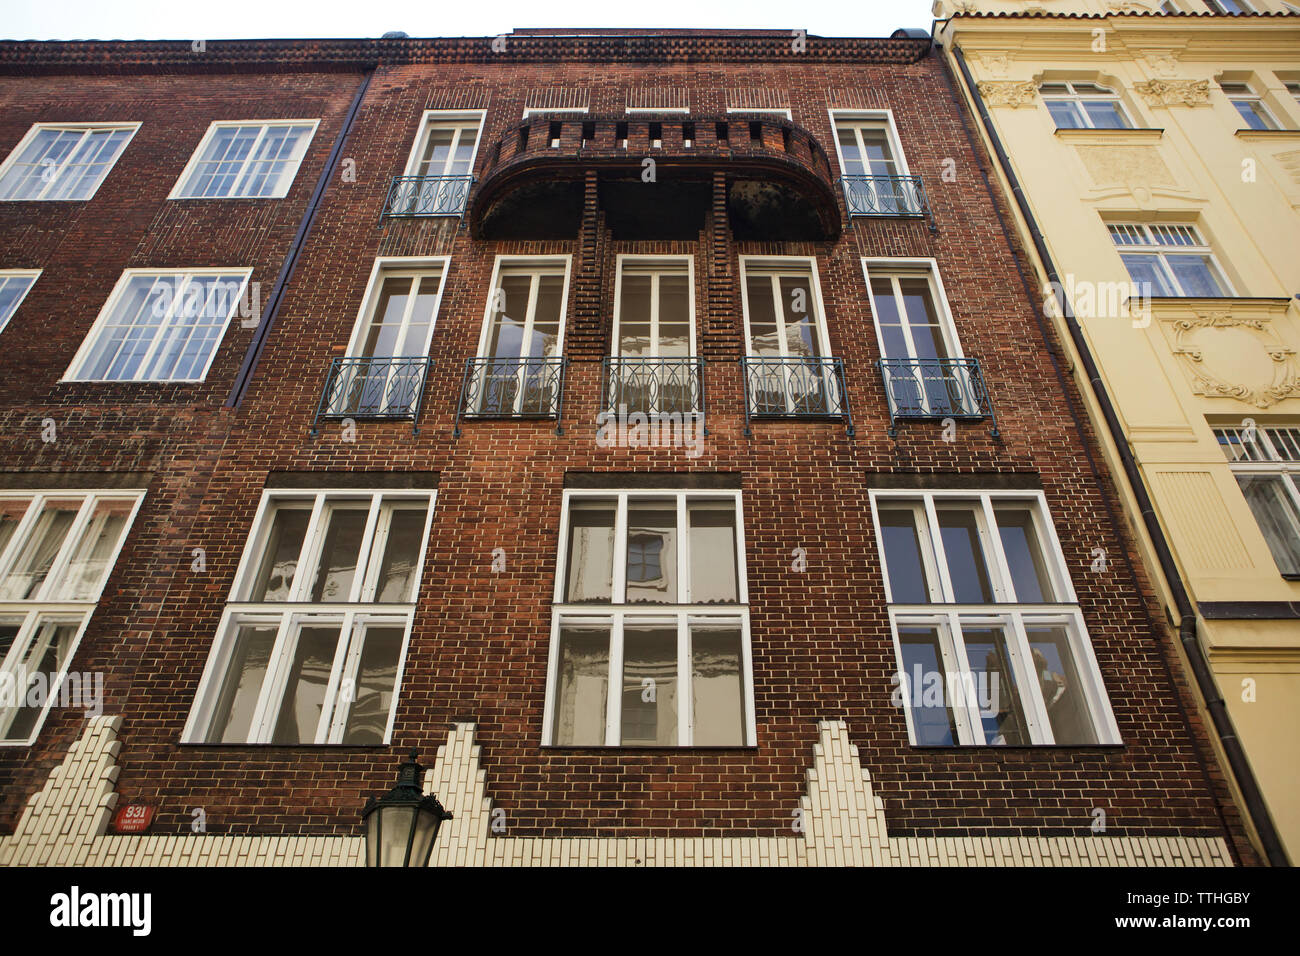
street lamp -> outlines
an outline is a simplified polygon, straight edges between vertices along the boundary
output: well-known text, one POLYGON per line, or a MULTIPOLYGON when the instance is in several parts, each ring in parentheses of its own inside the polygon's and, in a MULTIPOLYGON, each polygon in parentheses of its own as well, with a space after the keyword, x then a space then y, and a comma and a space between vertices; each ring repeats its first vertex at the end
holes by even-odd
POLYGON ((423 769, 416 761, 417 751, 412 748, 409 760, 400 766, 397 785, 379 799, 369 798, 363 811, 363 822, 365 830, 367 866, 427 866, 442 821, 452 818, 433 794, 425 796, 420 781, 423 769))

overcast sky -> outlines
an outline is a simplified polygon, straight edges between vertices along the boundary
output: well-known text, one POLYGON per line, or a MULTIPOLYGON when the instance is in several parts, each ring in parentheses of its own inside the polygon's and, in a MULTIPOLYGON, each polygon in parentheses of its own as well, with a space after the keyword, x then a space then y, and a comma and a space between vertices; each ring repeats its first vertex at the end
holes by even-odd
POLYGON ((494 36, 518 27, 636 27, 804 29, 815 36, 887 36, 899 27, 930 27, 930 0, 726 0, 710 3, 699 0, 491 0, 487 2, 435 0, 292 0, 31 0, 0 0, 0 38, 52 40, 87 39, 191 39, 326 37, 376 37, 389 30, 401 30, 414 37, 445 36, 494 36))

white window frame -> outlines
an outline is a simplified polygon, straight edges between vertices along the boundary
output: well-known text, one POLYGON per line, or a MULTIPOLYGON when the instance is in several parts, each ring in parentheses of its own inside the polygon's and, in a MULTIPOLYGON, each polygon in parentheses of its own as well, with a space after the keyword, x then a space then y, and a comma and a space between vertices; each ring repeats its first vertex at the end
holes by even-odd
MULTIPOLYGON (((896 176, 907 176, 911 175, 898 133, 893 109, 850 110, 829 108, 827 111, 830 123, 838 168, 841 176, 848 175, 839 140, 840 124, 857 127, 861 125, 877 125, 884 129, 896 169, 896 176)), ((861 146, 860 133, 857 138, 861 146)))
MULTIPOLYGON (((1039 693, 1025 690, 1038 687, 1027 637, 1028 626, 1060 626, 1066 629, 1098 744, 1060 746, 1102 746, 1122 743, 1119 731, 1055 528, 1043 491, 1032 490, 966 490, 870 489, 869 498, 899 675, 907 672, 899 632, 900 626, 934 626, 939 638, 946 689, 954 674, 975 677, 956 665, 967 659, 961 625, 980 627, 990 625, 1002 627, 1032 746, 1055 745, 1048 713, 1039 693), (929 531, 939 526, 935 503, 948 499, 978 503, 974 511, 994 604, 956 604, 953 590, 941 537, 929 531), (996 503, 1030 504, 1040 551, 1059 601, 1021 605, 1015 601, 1014 586, 994 516, 996 503), (924 604, 894 604, 879 513, 882 504, 906 501, 924 521, 917 520, 919 544, 932 601, 924 604)), ((950 701, 944 701, 952 709, 958 728, 958 741, 953 746, 986 746, 978 700, 950 701)), ((919 744, 910 704, 903 705, 911 746, 935 746, 919 744)))
POLYGON ((1091 116, 1083 107, 1084 102, 1112 102, 1127 125, 1120 129, 1133 129, 1138 128, 1133 116, 1119 90, 1098 81, 1080 79, 1076 80, 1045 80, 1038 84, 1039 95, 1044 104, 1044 110, 1048 101, 1070 103, 1076 116, 1084 122, 1081 127, 1062 127, 1056 124, 1056 119, 1048 110, 1048 115, 1057 130, 1086 129, 1099 129, 1111 131, 1109 127, 1096 127, 1091 116), (1108 91, 1108 94, 1082 93, 1075 90, 1075 82, 1098 87, 1108 91), (1068 94, 1043 93, 1041 87, 1063 85, 1067 87, 1068 94))
POLYGON ((17 269, 0 270, 0 283, 6 282, 6 280, 27 278, 31 280, 24 291, 15 299, 9 312, 0 316, 0 332, 3 332, 35 285, 43 270, 39 269, 29 270, 17 269))
POLYGON ((361 649, 356 639, 358 626, 402 626, 404 630, 383 744, 390 744, 397 709, 436 505, 436 489, 274 489, 264 489, 219 625, 218 630, 181 737, 182 744, 210 745, 206 738, 241 626, 260 623, 278 628, 246 741, 226 746, 301 746, 340 745, 353 700, 341 708, 336 696, 345 674, 355 675, 361 649), (303 626, 340 625, 340 635, 315 741, 280 745, 271 742, 291 671, 298 638, 303 626), (365 563, 364 574, 354 574, 348 602, 310 602, 310 573, 320 559, 330 506, 340 499, 356 500, 370 496, 369 513, 361 551, 365 563), (425 504, 427 509, 419 554, 412 575, 410 601, 380 603, 373 601, 379 568, 376 556, 383 554, 389 528, 381 526, 383 505, 399 500, 425 504), (294 502, 310 503, 311 512, 287 601, 246 601, 247 590, 257 574, 272 528, 272 517, 279 503, 294 502))
POLYGON ((459 110, 436 110, 424 110, 420 120, 420 125, 405 165, 403 175, 408 176, 416 175, 430 135, 434 128, 441 125, 477 123, 474 146, 469 163, 469 175, 473 175, 478 152, 483 140, 486 113, 485 109, 459 110))
MULTIPOLYGON (((373 311, 378 305, 383 279, 388 276, 405 277, 431 273, 436 269, 440 270, 440 280, 432 320, 421 355, 428 356, 439 315, 451 262, 451 256, 427 257, 381 257, 375 259, 347 348, 346 357, 353 358, 363 357, 359 351, 364 343, 364 337, 373 320, 373 311)), ((402 329, 404 334, 415 306, 413 295, 403 316, 402 329)))
MULTIPOLYGON (((1234 114, 1239 123, 1249 123, 1242 115, 1239 104, 1248 103, 1256 108, 1255 112, 1265 122, 1265 130, 1280 130, 1284 128, 1250 81, 1219 81, 1219 87, 1233 108, 1234 114), (1228 88, 1243 88, 1240 90, 1228 88)), ((1253 127, 1246 125, 1240 128, 1257 132, 1253 127)))
POLYGON ((663 624, 674 620, 678 629, 677 724, 679 748, 709 747, 693 743, 690 624, 711 621, 739 624, 741 638, 744 726, 744 742, 723 747, 755 747, 757 742, 742 492, 738 490, 628 489, 565 489, 563 493, 552 610, 541 746, 568 749, 612 748, 634 751, 646 748, 621 743, 621 714, 623 667, 623 633, 628 621, 663 624), (630 499, 675 500, 677 513, 676 562, 679 596, 687 598, 686 603, 668 604, 585 603, 567 604, 564 600, 569 568, 567 551, 572 504, 586 500, 616 501, 611 595, 626 595, 626 574, 628 511, 630 499), (609 680, 606 703, 605 738, 603 745, 554 744, 561 621, 608 622, 610 631, 609 680), (729 503, 734 505, 738 604, 689 604, 690 574, 687 515, 689 505, 707 501, 729 503))
MULTIPOLYGON (((754 355, 750 318, 750 305, 748 297, 748 278, 751 271, 776 278, 785 275, 790 276, 811 277, 811 288, 813 295, 814 322, 822 357, 827 359, 833 357, 827 324, 816 256, 796 256, 740 255, 739 267, 746 355, 754 355)), ((785 316, 786 304, 782 296, 776 295, 773 299, 781 305, 777 317, 778 325, 783 334, 786 325, 785 316)), ((786 335, 782 334, 780 338, 781 358, 789 358, 786 335)))
MULTIPOLYGON (((1260 425, 1248 430, 1233 426, 1211 426, 1221 449, 1232 452, 1233 457, 1227 459, 1235 482, 1239 475, 1280 477, 1286 494, 1296 514, 1300 516, 1300 428, 1293 425, 1260 425), (1248 433, 1252 441, 1245 440, 1248 433), (1231 439, 1223 442, 1224 436, 1231 439), (1280 433, 1285 433, 1284 441, 1280 433)), ((1259 521, 1238 482, 1238 490, 1259 526, 1259 521)), ((1289 579, 1294 579, 1294 574, 1282 572, 1289 579)), ((1265 536, 1264 529, 1259 527, 1261 536, 1265 536)))
MULTIPOLYGON (((93 199, 133 140, 135 134, 141 126, 140 122, 114 123, 73 122, 69 123, 35 123, 13 149, 0 165, 0 182, 7 175, 29 143, 43 130, 69 130, 86 132, 101 130, 128 130, 130 134, 119 152, 105 168, 102 176, 89 195, 83 198, 64 197, 60 198, 47 198, 43 196, 32 198, 2 200, 6 202, 84 202, 93 199)), ((59 175, 67 165, 67 160, 59 168, 59 173, 52 177, 43 192, 47 192, 59 179, 59 175)), ((69 160, 76 151, 75 147, 69 154, 69 160)))
MULTIPOLYGON (((561 308, 557 346, 557 356, 563 355, 567 316, 567 308, 573 256, 566 254, 534 255, 508 255, 498 254, 495 258, 475 357, 482 359, 494 358, 487 353, 496 294, 503 271, 516 269, 529 270, 536 268, 540 270, 553 269, 557 263, 563 266, 563 282, 561 308)), ((536 306, 536 284, 530 287, 530 300, 526 308, 525 337, 531 336, 536 306)))
MULTIPOLYGON (((0 673, 16 693, 20 689, 13 683, 19 670, 19 663, 35 630, 47 622, 73 624, 77 628, 57 681, 50 683, 46 703, 33 725, 30 735, 24 740, 0 740, 0 747, 31 746, 38 737, 76 655, 85 632, 132 529, 145 495, 144 490, 50 489, 0 492, 0 501, 17 500, 31 502, 0 554, 0 580, 4 580, 23 553, 23 549, 47 502, 83 498, 82 503, 41 585, 31 598, 20 601, 0 601, 0 618, 25 617, 7 654, 0 654, 0 673), (99 503, 106 501, 131 502, 131 510, 118 541, 104 567, 104 572, 92 599, 73 601, 59 598, 57 585, 61 584, 69 563, 99 503)), ((0 711, 0 731, 7 732, 17 712, 0 711)))
POLYGON ((218 121, 211 123, 168 196, 168 200, 262 200, 281 199, 287 196, 319 129, 320 119, 257 119, 218 121), (243 163, 243 167, 234 185, 236 189, 248 176, 249 162, 256 153, 257 146, 262 142, 269 128, 288 126, 311 126, 310 130, 302 142, 298 155, 287 163, 274 192, 266 196, 245 196, 234 194, 225 194, 217 196, 202 196, 192 195, 185 190, 201 159, 218 130, 222 128, 260 126, 261 130, 243 163))
POLYGON ((1121 259, 1121 265, 1127 274, 1128 270, 1121 257, 1124 253, 1156 256, 1168 287, 1181 291, 1182 287, 1166 258, 1170 255, 1194 255, 1208 258, 1212 271, 1223 288, 1225 297, 1232 297, 1236 295, 1233 285, 1210 245, 1201 234, 1200 230, 1193 223, 1150 223, 1131 221, 1107 220, 1105 224, 1115 252, 1121 259), (1153 226, 1188 230, 1198 240, 1198 244, 1183 245, 1158 242, 1153 226), (1140 230, 1148 242, 1144 244, 1114 242, 1114 234, 1109 231, 1111 226, 1140 230))
MULTIPOLYGON (((878 320, 879 313, 872 285, 872 277, 894 279, 895 300, 900 316, 907 317, 898 290, 897 279, 901 277, 925 277, 929 284, 931 297, 938 314, 940 327, 950 358, 960 359, 965 357, 937 262, 934 257, 879 257, 873 258, 863 257, 861 263, 871 308, 879 353, 882 358, 888 358, 878 320)), ((910 325, 904 325, 903 330, 909 351, 908 358, 917 358, 910 325)))
MULTIPOLYGON (((145 382, 183 384, 203 382, 221 349, 225 337, 247 289, 253 270, 247 267, 167 269, 136 268, 124 270, 63 376, 60 382, 141 383, 145 382), (178 276, 192 278, 216 275, 242 276, 240 293, 232 298, 231 309, 198 377, 183 379, 150 379, 139 377, 139 373, 148 367, 164 335, 167 325, 160 324, 149 350, 140 362, 137 376, 129 379, 101 379, 83 378, 80 373, 93 353, 97 341, 132 278, 138 276, 178 276)), ((186 301, 186 295, 177 295, 168 310, 169 317, 177 305, 186 301)))
MULTIPOLYGON (((688 290, 690 349, 687 356, 699 356, 698 347, 696 317, 696 288, 693 256, 678 254, 633 254, 619 253, 616 258, 616 276, 610 350, 611 357, 616 358, 622 357, 620 353, 620 331, 621 293, 625 267, 629 263, 634 266, 653 265, 658 262, 669 263, 686 263, 686 273, 688 280, 688 290)), ((652 296, 650 316, 651 338, 651 354, 644 358, 657 358, 660 346, 658 332, 660 317, 658 306, 658 280, 652 283, 652 296)))

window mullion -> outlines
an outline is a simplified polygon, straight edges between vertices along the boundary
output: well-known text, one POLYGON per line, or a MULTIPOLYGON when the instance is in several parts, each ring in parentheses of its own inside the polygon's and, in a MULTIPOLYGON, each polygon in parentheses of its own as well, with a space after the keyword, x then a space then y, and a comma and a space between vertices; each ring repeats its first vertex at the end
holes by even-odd
POLYGON ((333 738, 341 735, 341 728, 355 699, 356 690, 354 679, 350 688, 349 701, 343 702, 341 691, 345 679, 352 680, 353 647, 358 644, 356 631, 362 626, 355 611, 347 610, 340 625, 339 635, 313 743, 320 744, 339 742, 333 738))
POLYGON ((656 271, 651 274, 650 328, 650 344, 651 348, 650 357, 659 359, 660 353, 659 331, 660 285, 661 272, 656 271))
POLYGON ((371 600, 369 593, 370 582, 372 575, 372 564, 377 564, 383 553, 375 550, 376 532, 379 522, 382 497, 379 493, 372 496, 366 524, 358 551, 357 566, 350 589, 348 601, 353 604, 371 600))
POLYGON ((610 632, 609 665, 610 669, 607 698, 606 729, 605 742, 606 746, 619 746, 621 742, 621 732, 620 723, 623 686, 623 634, 624 616, 621 611, 615 613, 611 621, 610 632))
POLYGON ((1032 650, 1029 645, 1022 615, 1018 613, 1011 613, 1006 620, 1007 645, 1017 685, 1025 690, 1019 695, 1023 704, 1031 742, 1035 744, 1053 744, 1054 740, 1049 718, 1042 695, 1040 679, 1033 662, 1032 650))
MULTIPOLYGON (((268 743, 273 733, 273 725, 283 693, 283 685, 287 677, 288 662, 291 658, 297 639, 290 637, 298 628, 298 615, 287 611, 282 613, 276 638, 273 644, 268 665, 250 724, 248 743, 268 743)), ((236 620, 235 634, 241 624, 236 620)))
POLYGON ((978 700, 971 701, 966 691, 968 677, 971 673, 958 613, 954 611, 946 614, 945 628, 941 628, 941 650, 944 654, 945 670, 942 692, 957 722, 959 735, 967 738, 962 743, 982 746, 986 744, 982 721, 978 712, 978 700), (960 702, 953 700, 953 687, 959 688, 960 702), (942 640, 942 630, 947 631, 947 642, 942 640))
POLYGON ((942 593, 941 600, 946 603, 955 602, 955 593, 950 576, 944 547, 933 496, 927 494, 923 500, 927 520, 930 530, 931 543, 934 550, 936 568, 942 593))
POLYGON ((289 590, 288 601, 299 602, 305 600, 304 594, 308 585, 308 569, 315 566, 319 559, 319 548, 317 539, 323 536, 322 529, 327 509, 325 493, 320 493, 315 496, 312 511, 297 564, 295 568, 293 581, 289 590))
POLYGON ((688 517, 687 496, 679 493, 676 497, 676 511, 678 530, 676 537, 676 562, 678 580, 677 585, 676 604, 688 604, 693 601, 689 592, 690 572, 690 557, 687 539, 688 531, 688 517))
POLYGON ((615 534, 613 552, 613 566, 611 580, 612 589, 611 600, 613 604, 624 604, 626 600, 626 552, 628 528, 628 494, 622 493, 618 495, 615 522, 615 534))
POLYGON ((679 746, 691 746, 694 735, 694 717, 691 690, 691 668, 692 652, 688 617, 686 612, 677 612, 677 658, 678 738, 677 742, 679 746))
POLYGON ((1006 603, 1016 603, 1016 597, 1009 566, 1004 553, 990 495, 982 494, 979 498, 980 506, 976 512, 978 529, 983 542, 986 555, 992 557, 990 568, 995 601, 1006 603))
POLYGON ((515 414, 521 413, 525 395, 526 367, 526 350, 531 348, 532 330, 535 323, 535 315, 540 292, 540 273, 534 270, 530 275, 529 292, 525 315, 523 338, 520 348, 519 363, 514 373, 516 377, 515 395, 512 404, 515 414))

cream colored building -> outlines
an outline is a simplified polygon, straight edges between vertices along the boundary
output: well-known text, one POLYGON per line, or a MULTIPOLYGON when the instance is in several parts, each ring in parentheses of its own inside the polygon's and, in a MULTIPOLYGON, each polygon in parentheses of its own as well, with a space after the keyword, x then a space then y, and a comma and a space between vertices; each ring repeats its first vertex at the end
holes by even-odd
POLYGON ((1221 694, 1245 755, 1234 766, 1229 721, 1206 721, 1263 854, 1275 862, 1300 860, 1300 340, 1300 5, 1275 0, 1139 2, 1095 0, 936 0, 934 34, 995 158, 994 171, 1013 196, 1013 215, 1046 289, 1060 288, 1067 308, 1046 301, 1124 492, 1158 592, 1183 635, 1193 675, 1199 657, 1209 665, 1201 680, 1202 706, 1221 694))

